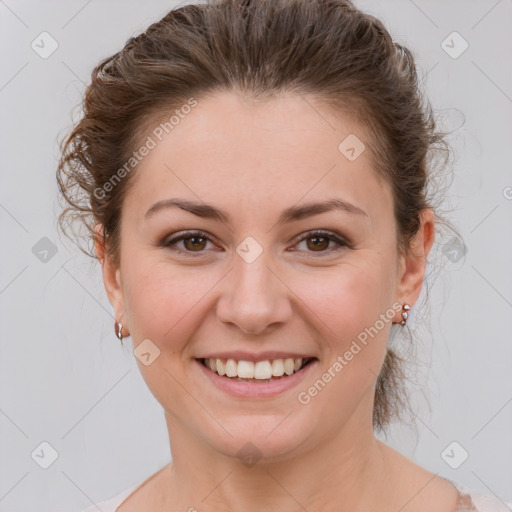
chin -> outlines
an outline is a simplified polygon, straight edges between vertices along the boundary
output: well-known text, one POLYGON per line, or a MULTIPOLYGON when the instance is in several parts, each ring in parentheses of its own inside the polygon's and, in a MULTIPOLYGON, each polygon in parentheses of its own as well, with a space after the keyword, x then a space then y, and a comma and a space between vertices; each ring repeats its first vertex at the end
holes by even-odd
POLYGON ((229 421, 222 421, 223 425, 232 437, 225 435, 220 438, 212 438, 208 435, 208 442, 212 448, 228 457, 239 459, 247 465, 251 465, 251 461, 266 462, 279 462, 287 460, 297 455, 297 450, 306 443, 310 443, 314 436, 314 428, 308 429, 303 425, 299 425, 291 419, 293 414, 285 415, 246 416, 235 418, 229 421))

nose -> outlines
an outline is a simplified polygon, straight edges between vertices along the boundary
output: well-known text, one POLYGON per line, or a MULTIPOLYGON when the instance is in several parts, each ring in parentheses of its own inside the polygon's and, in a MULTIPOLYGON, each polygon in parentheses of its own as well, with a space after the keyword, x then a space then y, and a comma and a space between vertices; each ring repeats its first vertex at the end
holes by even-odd
POLYGON ((217 305, 217 315, 220 321, 237 326, 242 331, 247 334, 260 335, 286 322, 292 316, 292 306, 289 299, 290 291, 279 272, 271 268, 265 250, 255 261, 248 263, 243 258, 236 256, 234 262, 234 267, 226 277, 222 294, 217 305))

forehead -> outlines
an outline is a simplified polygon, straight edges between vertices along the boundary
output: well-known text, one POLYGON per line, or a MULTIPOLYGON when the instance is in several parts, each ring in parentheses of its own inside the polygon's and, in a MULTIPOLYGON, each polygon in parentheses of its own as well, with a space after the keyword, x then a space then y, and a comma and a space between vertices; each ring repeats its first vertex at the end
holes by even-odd
MULTIPOLYGON (((244 205, 248 211, 258 211, 263 205, 269 210, 273 205, 288 206, 303 200, 307 202, 337 195, 357 204, 369 213, 382 214, 382 208, 390 209, 391 197, 388 187, 373 169, 368 137, 364 128, 350 115, 330 108, 310 97, 295 95, 285 95, 264 101, 249 102, 237 93, 218 92, 198 99, 195 108, 184 109, 179 118, 175 116, 174 124, 157 121, 143 135, 153 140, 154 146, 143 159, 136 170, 135 182, 129 193, 141 208, 137 213, 138 217, 156 201, 179 195, 186 198, 218 204, 244 205)), ((158 117, 169 120, 175 111, 158 117)))

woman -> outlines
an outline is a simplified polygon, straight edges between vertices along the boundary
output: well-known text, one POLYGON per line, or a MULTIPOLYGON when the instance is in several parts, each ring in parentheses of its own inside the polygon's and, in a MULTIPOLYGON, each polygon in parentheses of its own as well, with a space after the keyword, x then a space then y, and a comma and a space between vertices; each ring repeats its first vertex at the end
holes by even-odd
POLYGON ((115 313, 115 333, 121 341, 130 335, 139 368, 151 392, 164 408, 173 460, 154 475, 99 506, 103 511, 210 511, 259 510, 455 512, 509 510, 499 499, 480 496, 415 464, 374 437, 401 411, 400 359, 388 346, 391 331, 406 328, 408 316, 420 295, 438 218, 429 195, 429 150, 446 148, 442 134, 436 132, 430 106, 420 96, 412 53, 394 42, 380 21, 357 10, 348 0, 268 1, 221 0, 174 10, 96 67, 85 97, 83 117, 65 142, 58 174, 59 187, 69 206, 61 218, 78 214, 90 229, 96 256, 101 263, 105 288, 115 313))

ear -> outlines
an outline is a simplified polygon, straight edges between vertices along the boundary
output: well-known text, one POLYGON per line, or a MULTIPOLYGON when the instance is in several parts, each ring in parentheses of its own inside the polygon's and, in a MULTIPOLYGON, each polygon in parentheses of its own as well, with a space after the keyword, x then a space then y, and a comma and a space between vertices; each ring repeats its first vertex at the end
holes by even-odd
MULTIPOLYGON (((397 286, 395 297, 402 304, 406 303, 412 306, 418 299, 421 292, 423 281, 424 281, 427 257, 432 247, 435 236, 435 224, 433 211, 430 209, 424 209, 420 215, 420 226, 416 235, 411 241, 410 249, 406 255, 401 256, 402 261, 400 262, 397 286)), ((401 313, 397 313, 397 318, 400 314, 401 313)))
MULTIPOLYGON (((124 324, 123 317, 125 309, 121 283, 120 269, 114 263, 111 257, 106 250, 104 237, 103 224, 97 223, 94 229, 95 233, 94 242, 95 251, 102 268, 103 279, 106 292, 114 311, 115 320, 124 324)), ((123 334, 127 330, 123 327, 123 334)))

